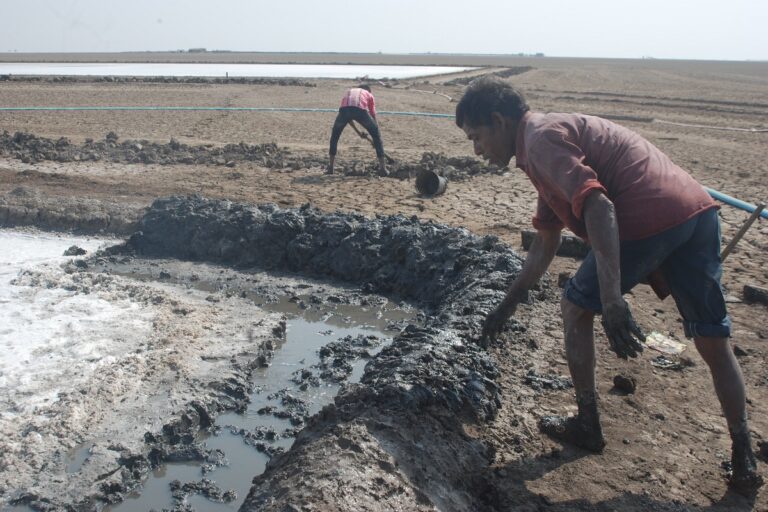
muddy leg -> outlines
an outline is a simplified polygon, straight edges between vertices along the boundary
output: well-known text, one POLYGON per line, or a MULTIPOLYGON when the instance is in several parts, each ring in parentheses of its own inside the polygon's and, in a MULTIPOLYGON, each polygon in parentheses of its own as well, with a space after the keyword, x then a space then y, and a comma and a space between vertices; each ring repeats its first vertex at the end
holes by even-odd
POLYGON ((389 172, 387 168, 385 158, 384 156, 380 156, 378 160, 379 160, 379 176, 380 176, 384 177, 389 175, 389 172))
POLYGON ((337 149, 338 141, 344 129, 349 121, 348 115, 340 109, 339 113, 336 118, 333 125, 329 148, 329 165, 326 170, 326 174, 333 174, 334 168, 335 157, 337 153, 337 149))
POLYGON ((728 482, 738 491, 750 493, 762 485, 763 480, 756 470, 756 461, 752 448, 746 413, 746 395, 742 373, 727 338, 716 338, 694 337, 696 348, 709 367, 712 375, 715 390, 727 422, 732 442, 731 472, 728 482))
POLYGON ((599 418, 595 380, 595 355, 593 325, 594 313, 578 307, 563 297, 561 304, 564 326, 567 359, 577 398, 578 412, 577 417, 553 416, 545 416, 540 423, 541 430, 552 437, 578 446, 594 452, 601 452, 605 445, 599 418))

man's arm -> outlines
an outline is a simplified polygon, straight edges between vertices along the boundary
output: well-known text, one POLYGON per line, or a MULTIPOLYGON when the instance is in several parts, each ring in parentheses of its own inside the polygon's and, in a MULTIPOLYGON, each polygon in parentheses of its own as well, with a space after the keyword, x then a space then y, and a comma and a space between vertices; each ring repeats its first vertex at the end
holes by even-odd
POLYGON ((620 262, 619 233, 614 204, 602 192, 596 191, 588 196, 584 203, 583 210, 583 215, 589 240, 596 260, 602 306, 622 301, 620 285, 620 262))
POLYGON ((561 230, 538 230, 530 247, 527 256, 520 273, 513 282, 508 292, 507 297, 511 295, 515 296, 524 297, 528 290, 535 285, 545 272, 553 260, 561 240, 561 230))
POLYGON ((588 196, 584 203, 583 212, 587 233, 596 261, 601 301, 603 309, 603 324, 612 349, 621 358, 635 357, 644 349, 637 339, 644 340, 645 336, 635 323, 628 306, 622 297, 621 288, 619 233, 614 204, 600 191, 595 191, 588 196))
POLYGON ((376 120, 376 113, 375 100, 374 96, 370 93, 369 112, 374 120, 376 120))
POLYGON ((511 285, 503 301, 495 310, 488 314, 483 326, 481 343, 485 345, 489 339, 495 339, 501 330, 504 324, 514 313, 518 304, 526 297, 527 292, 542 276, 552 261, 560 244, 560 238, 561 230, 539 230, 536 235, 529 249, 527 257, 520 272, 511 285))

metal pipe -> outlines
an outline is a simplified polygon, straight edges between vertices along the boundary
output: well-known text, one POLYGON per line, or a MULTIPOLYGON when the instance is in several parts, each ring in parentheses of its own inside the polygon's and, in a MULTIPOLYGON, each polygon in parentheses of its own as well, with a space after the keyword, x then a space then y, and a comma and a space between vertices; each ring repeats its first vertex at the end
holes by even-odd
MULTIPOLYGON (((720 192, 707 187, 704 187, 711 197, 735 207, 746 211, 750 213, 754 212, 757 208, 755 205, 745 202, 720 192)), ((760 217, 768 219, 768 211, 763 210, 760 214, 760 217)))

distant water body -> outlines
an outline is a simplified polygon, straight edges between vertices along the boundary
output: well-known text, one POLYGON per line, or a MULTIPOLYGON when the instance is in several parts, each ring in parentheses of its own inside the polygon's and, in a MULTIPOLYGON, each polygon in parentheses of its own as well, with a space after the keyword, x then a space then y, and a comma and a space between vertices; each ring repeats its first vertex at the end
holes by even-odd
POLYGON ((249 77, 290 78, 352 78, 367 77, 373 79, 393 78, 402 79, 452 73, 475 69, 471 67, 424 66, 345 65, 252 64, 211 64, 163 63, 0 63, 0 75, 87 76, 151 76, 186 77, 249 77))

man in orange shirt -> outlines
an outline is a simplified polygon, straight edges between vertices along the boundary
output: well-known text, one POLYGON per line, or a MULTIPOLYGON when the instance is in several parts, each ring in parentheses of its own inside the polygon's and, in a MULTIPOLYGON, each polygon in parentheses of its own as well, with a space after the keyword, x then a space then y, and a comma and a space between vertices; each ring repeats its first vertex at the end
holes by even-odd
POLYGON ((333 174, 338 141, 344 128, 350 123, 357 121, 365 128, 372 138, 373 143, 379 162, 379 176, 388 176, 382 140, 376 118, 375 100, 368 85, 362 84, 357 87, 348 90, 342 99, 338 114, 335 120, 330 141, 328 174, 333 174))
POLYGON ((595 376, 594 316, 599 313, 611 348, 620 358, 635 357, 643 350, 644 337, 622 296, 640 282, 662 279, 682 316, 684 330, 708 365, 732 440, 730 484, 740 491, 752 492, 763 483, 757 471, 747 422, 745 388, 741 371, 729 342, 731 327, 721 287, 720 233, 717 206, 700 184, 642 136, 607 120, 587 115, 531 112, 522 95, 502 79, 478 79, 470 85, 456 108, 456 123, 472 141, 475 153, 504 168, 513 157, 540 194, 532 223, 538 231, 523 266, 500 305, 485 318, 482 340, 495 339, 527 293, 549 267, 558 247, 564 226, 590 243, 592 249, 574 276, 566 283, 561 303, 567 359, 576 394, 578 413, 575 417, 547 416, 540 420, 540 430, 553 437, 595 452, 601 452, 605 443, 599 418, 595 376))

